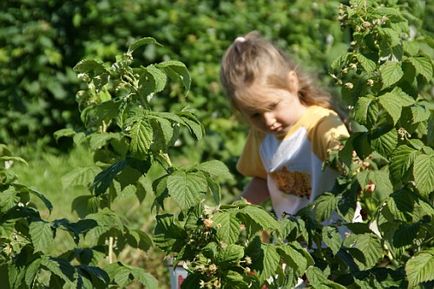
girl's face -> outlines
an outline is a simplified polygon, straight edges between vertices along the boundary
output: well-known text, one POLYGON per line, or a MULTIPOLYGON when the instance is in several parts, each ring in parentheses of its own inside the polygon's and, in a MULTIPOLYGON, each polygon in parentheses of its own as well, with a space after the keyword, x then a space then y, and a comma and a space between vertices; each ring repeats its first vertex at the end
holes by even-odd
POLYGON ((238 104, 238 108, 252 126, 262 132, 275 134, 281 137, 286 135, 292 125, 300 119, 307 107, 300 102, 298 95, 298 79, 295 71, 290 71, 287 79, 288 89, 272 87, 264 85, 252 85, 248 90, 249 100, 249 104, 243 103, 241 100, 238 104))

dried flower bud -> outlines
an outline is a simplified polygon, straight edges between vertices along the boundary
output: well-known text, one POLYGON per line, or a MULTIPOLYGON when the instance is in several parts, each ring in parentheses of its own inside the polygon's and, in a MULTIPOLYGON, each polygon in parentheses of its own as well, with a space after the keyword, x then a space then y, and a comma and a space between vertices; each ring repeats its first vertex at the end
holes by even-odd
POLYGON ((376 186, 373 182, 369 181, 367 185, 365 186, 364 191, 370 193, 374 192, 376 188, 376 186))
POLYGON ((344 84, 345 87, 349 89, 352 89, 354 87, 353 83, 349 82, 348 82, 344 84))
POLYGON ((213 224, 213 220, 211 219, 205 219, 204 218, 203 223, 206 228, 211 228, 213 224))
POLYGON ((208 268, 210 274, 212 274, 216 273, 217 269, 217 266, 214 264, 210 264, 208 268))

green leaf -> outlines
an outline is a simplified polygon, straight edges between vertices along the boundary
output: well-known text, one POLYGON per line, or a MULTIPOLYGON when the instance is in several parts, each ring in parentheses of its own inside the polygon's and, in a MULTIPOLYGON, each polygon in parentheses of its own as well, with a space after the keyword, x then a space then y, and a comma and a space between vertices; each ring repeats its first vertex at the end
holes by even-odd
POLYGON ((308 268, 306 272, 306 276, 309 282, 309 285, 313 287, 315 289, 345 289, 347 288, 343 286, 328 279, 325 275, 319 268, 312 266, 308 268))
POLYGON ((391 160, 390 166, 390 172, 392 176, 394 181, 397 182, 401 181, 408 171, 413 163, 415 158, 418 151, 406 145, 400 145, 393 153, 390 160, 391 160))
POLYGON ((410 286, 413 287, 421 283, 434 280, 434 252, 432 248, 431 249, 417 253, 417 254, 408 260, 405 266, 406 275, 410 286))
POLYGON ((108 73, 103 64, 93 59, 83 59, 76 64, 73 69, 76 73, 90 73, 92 72, 96 75, 104 73, 108 73))
POLYGON ((231 264, 236 264, 244 255, 244 249, 242 246, 234 244, 229 244, 223 249, 219 251, 216 260, 218 264, 223 264, 227 265, 228 263, 231 264))
MULTIPOLYGON (((394 192, 387 201, 386 210, 391 214, 391 218, 387 218, 393 221, 400 220, 406 222, 412 220, 412 212, 414 211, 415 201, 414 199, 416 195, 412 192, 407 190, 399 190, 401 191, 394 192)), ((384 213, 387 211, 382 211, 384 213)))
POLYGON ((212 217, 213 225, 216 229, 217 233, 217 238, 221 241, 230 244, 235 243, 238 239, 240 232, 240 222, 236 217, 236 213, 228 211, 230 212, 220 212, 216 214, 212 217))
POLYGON ((400 63, 398 62, 387 62, 381 65, 379 70, 381 75, 383 85, 382 88, 383 89, 387 88, 394 84, 400 80, 404 74, 400 63))
POLYGON ((388 156, 394 151, 398 143, 398 135, 397 130, 393 128, 393 129, 389 131, 386 133, 382 134, 377 138, 375 138, 371 139, 371 144, 373 149, 375 150, 383 156, 387 157, 388 156))
POLYGON ((280 226, 277 220, 273 217, 267 212, 263 209, 256 206, 250 205, 252 206, 246 206, 238 212, 246 216, 250 219, 250 222, 252 222, 260 226, 261 228, 266 229, 270 229, 279 231, 280 230, 280 226))
POLYGON ((322 230, 322 240, 332 251, 334 255, 336 255, 340 248, 342 244, 341 236, 340 235, 336 228, 328 226, 324 226, 322 230))
POLYGON ((41 260, 40 258, 36 258, 28 267, 27 265, 25 276, 25 283, 30 289, 31 287, 31 283, 32 285, 40 268, 41 260))
POLYGON ((44 256, 41 260, 41 266, 43 266, 48 270, 62 279, 66 281, 72 281, 74 280, 74 276, 75 270, 74 268, 67 260, 59 258, 53 258, 44 256))
POLYGON ((92 185, 94 191, 96 195, 99 195, 105 193, 107 189, 112 183, 114 178, 124 169, 127 164, 127 163, 124 159, 113 164, 107 168, 102 171, 96 176, 92 185))
POLYGON ((130 54, 133 53, 136 49, 142 46, 152 44, 160 46, 162 46, 161 44, 157 42, 154 38, 150 37, 144 37, 135 41, 130 45, 129 44, 128 52, 126 53, 130 54))
POLYGON ((158 283, 157 279, 150 274, 146 272, 145 271, 143 268, 134 267, 130 267, 131 269, 131 271, 135 279, 139 281, 141 284, 145 286, 145 288, 150 289, 158 288, 158 283))
POLYGON ((37 222, 32 222, 29 226, 29 231, 34 248, 36 252, 40 251, 45 253, 46 252, 50 250, 52 245, 54 241, 52 228, 50 223, 41 221, 35 221, 37 222))
POLYGON ((165 71, 170 78, 176 80, 180 80, 184 86, 184 87, 188 93, 191 84, 191 80, 189 72, 186 66, 181 62, 173 60, 169 60, 158 64, 155 66, 165 71))
POLYGON ((374 71, 376 68, 376 63, 370 59, 359 53, 356 53, 355 56, 360 64, 361 64, 364 70, 369 73, 374 71))
POLYGON ((285 244, 278 247, 277 250, 282 258, 286 264, 292 268, 296 273, 299 276, 305 273, 307 266, 308 268, 308 263, 306 259, 299 251, 294 248, 289 244, 285 244))
POLYGON ((419 105, 415 105, 411 107, 412 117, 413 124, 420 122, 422 122, 428 120, 431 114, 431 112, 425 106, 419 105))
POLYGON ((262 269, 260 273, 260 281, 264 281, 275 274, 276 270, 279 265, 280 261, 280 255, 278 254, 276 249, 274 245, 270 244, 265 244, 261 246, 263 251, 263 264, 262 269))
POLYGON ((425 154, 421 154, 417 156, 414 161, 413 173, 416 185, 416 187, 423 196, 428 197, 430 193, 434 191, 434 154, 429 155, 425 154))
POLYGON ((422 75, 427 81, 430 81, 433 77, 433 69, 432 64, 429 58, 427 57, 412 57, 408 59, 415 69, 417 73, 422 75))
POLYGON ((75 168, 62 177, 62 184, 64 188, 67 188, 74 185, 77 185, 86 187, 90 185, 95 177, 101 170, 101 169, 95 166, 89 166, 87 167, 81 167, 75 168))
POLYGON ((183 171, 178 171, 168 177, 167 182, 167 188, 169 193, 182 209, 186 209, 195 205, 199 203, 203 197, 203 193, 207 191, 207 183, 206 178, 202 175, 195 173, 187 173, 183 171))
POLYGON ((66 128, 62 129, 55 131, 53 135, 56 141, 57 141, 62 137, 71 137, 75 135, 76 133, 73 129, 69 128, 66 128))
POLYGON ((229 180, 233 178, 229 171, 229 170, 226 165, 222 162, 217 160, 213 160, 201 163, 195 167, 197 170, 202 171, 208 173, 212 177, 217 178, 222 177, 220 178, 225 179, 229 180))
POLYGON ((384 95, 379 96, 379 101, 382 106, 388 113, 392 118, 395 125, 401 116, 402 107, 410 106, 415 103, 414 99, 408 95, 399 88, 395 87, 391 92, 383 94, 384 95))
POLYGON ((152 245, 153 244, 152 240, 144 231, 140 230, 128 230, 128 235, 127 237, 129 241, 129 245, 135 248, 138 248, 144 251, 148 250, 152 245))
POLYGON ((145 97, 153 93, 157 93, 162 91, 165 87, 167 82, 167 77, 165 73, 153 65, 150 65, 143 69, 142 73, 139 79, 139 93, 144 97, 145 97))
POLYGON ((372 99, 368 97, 360 97, 357 101, 357 102, 354 109, 354 120, 355 120, 361 124, 366 125, 367 125, 369 107, 373 100, 374 99, 372 99))
POLYGON ((149 152, 148 151, 152 143, 153 139, 153 130, 152 126, 148 121, 144 120, 137 120, 132 126, 129 134, 131 138, 130 147, 130 151, 135 155, 140 158, 145 158, 149 152))
POLYGON ((377 202, 380 203, 388 197, 393 191, 393 186, 390 180, 390 176, 387 165, 380 170, 367 170, 363 171, 357 175, 357 179, 361 187, 362 188, 371 183, 375 185, 375 190, 370 194, 372 194, 371 198, 377 202))
POLYGON ((352 250, 351 252, 355 262, 359 266, 360 270, 367 270, 375 266, 377 263, 384 255, 381 243, 379 239, 373 234, 369 233, 357 235, 353 234, 346 238, 344 242, 344 246, 348 248, 356 249, 356 251, 352 250))
POLYGON ((0 193, 0 211, 1 213, 5 213, 17 205, 20 199, 16 192, 13 190, 7 190, 0 193))
POLYGON ((330 218, 332 214, 336 209, 338 203, 338 199, 334 194, 328 193, 324 193, 317 198, 313 206, 316 218, 319 222, 321 222, 330 218))

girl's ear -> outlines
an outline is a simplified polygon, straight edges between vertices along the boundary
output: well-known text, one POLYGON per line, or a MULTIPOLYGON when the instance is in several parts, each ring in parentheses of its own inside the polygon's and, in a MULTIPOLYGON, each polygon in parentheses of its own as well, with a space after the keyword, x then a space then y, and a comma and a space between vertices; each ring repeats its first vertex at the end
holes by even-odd
POLYGON ((288 74, 287 78, 288 82, 288 87, 291 93, 297 94, 299 90, 299 84, 298 77, 295 71, 293 70, 291 70, 288 74))

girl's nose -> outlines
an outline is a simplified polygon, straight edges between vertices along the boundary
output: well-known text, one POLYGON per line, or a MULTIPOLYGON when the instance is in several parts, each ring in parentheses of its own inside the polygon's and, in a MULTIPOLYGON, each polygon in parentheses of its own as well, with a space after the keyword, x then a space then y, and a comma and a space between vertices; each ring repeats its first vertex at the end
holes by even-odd
POLYGON ((271 127, 276 121, 275 117, 274 116, 271 112, 264 112, 263 119, 264 117, 264 123, 267 127, 271 127))

